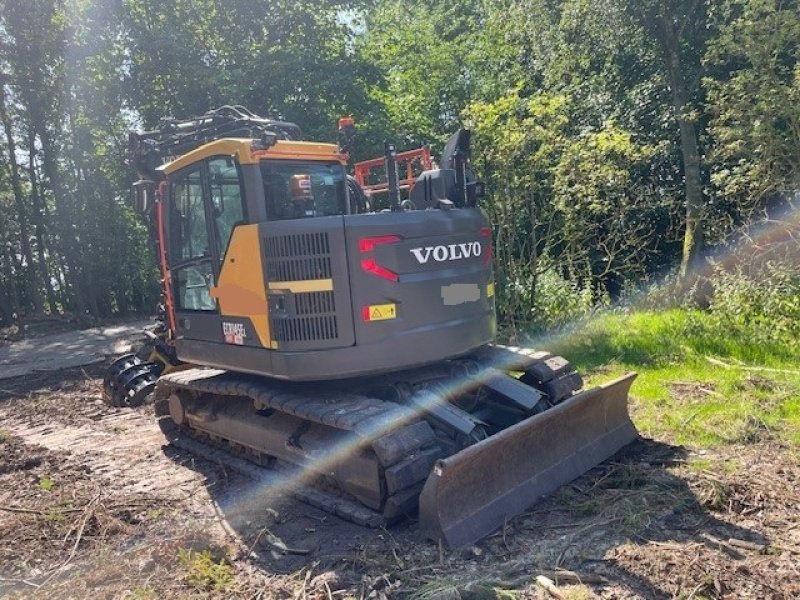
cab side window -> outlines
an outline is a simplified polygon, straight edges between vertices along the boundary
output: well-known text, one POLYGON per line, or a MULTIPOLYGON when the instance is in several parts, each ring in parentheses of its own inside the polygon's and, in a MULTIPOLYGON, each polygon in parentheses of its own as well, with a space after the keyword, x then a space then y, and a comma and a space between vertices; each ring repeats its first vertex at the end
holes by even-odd
POLYGON ((235 162, 230 157, 217 157, 208 161, 211 196, 211 205, 217 239, 219 259, 223 260, 234 226, 244 221, 244 200, 238 172, 235 162))
POLYGON ((185 260, 209 255, 209 242, 203 198, 203 194, 200 168, 189 172, 172 184, 173 203, 175 222, 174 234, 177 241, 178 259, 185 260))
POLYGON ((211 265, 210 247, 202 183, 201 171, 199 167, 182 174, 171 184, 171 210, 169 218, 173 241, 171 262, 174 285, 176 290, 176 303, 178 308, 188 310, 211 311, 216 309, 216 304, 209 294, 213 275, 211 265))

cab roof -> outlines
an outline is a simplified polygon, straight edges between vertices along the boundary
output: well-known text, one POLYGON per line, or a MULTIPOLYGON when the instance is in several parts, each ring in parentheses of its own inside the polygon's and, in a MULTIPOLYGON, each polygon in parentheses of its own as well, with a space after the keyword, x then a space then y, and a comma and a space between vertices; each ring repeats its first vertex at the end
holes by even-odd
POLYGON ((279 140, 267 149, 259 149, 259 141, 249 138, 223 138, 203 145, 175 159, 160 166, 157 170, 168 175, 206 158, 217 156, 232 156, 241 164, 256 164, 263 159, 320 161, 330 162, 335 161, 346 165, 346 155, 341 152, 335 144, 299 141, 279 140))

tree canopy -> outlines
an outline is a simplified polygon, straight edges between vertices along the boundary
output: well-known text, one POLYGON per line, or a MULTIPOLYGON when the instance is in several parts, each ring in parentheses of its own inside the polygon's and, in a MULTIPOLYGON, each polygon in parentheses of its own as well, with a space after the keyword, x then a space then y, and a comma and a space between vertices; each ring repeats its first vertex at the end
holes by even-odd
POLYGON ((686 274, 710 246, 723 243, 732 233, 777 204, 796 202, 800 183, 800 8, 796 0, 489 0, 255 1, 178 0, 168 5, 150 0, 0 0, 0 325, 24 315, 67 313, 100 318, 151 309, 159 295, 153 255, 144 227, 131 212, 124 152, 128 129, 154 126, 163 116, 188 117, 225 104, 243 104, 258 114, 298 122, 308 139, 334 141, 337 116, 355 115, 359 128, 358 159, 379 153, 384 140, 394 140, 401 150, 427 143, 438 152, 450 133, 463 124, 474 129, 474 166, 489 191, 483 205, 494 221, 501 315, 507 322, 528 321, 532 312, 546 314, 553 302, 593 303, 676 267, 686 274))

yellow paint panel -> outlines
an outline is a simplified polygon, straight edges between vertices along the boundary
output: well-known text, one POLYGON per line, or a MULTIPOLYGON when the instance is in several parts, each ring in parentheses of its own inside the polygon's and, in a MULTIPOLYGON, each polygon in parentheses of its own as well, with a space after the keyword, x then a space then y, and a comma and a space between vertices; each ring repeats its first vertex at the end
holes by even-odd
POLYGON ((197 148, 158 168, 165 173, 170 174, 203 159, 215 156, 234 156, 242 164, 254 164, 259 161, 253 154, 251 147, 253 140, 248 138, 227 138, 214 141, 197 148))
POLYGON ((334 144, 311 142, 280 140, 268 149, 255 152, 254 157, 258 159, 283 159, 288 160, 297 159, 327 161, 336 161, 346 165, 347 157, 339 151, 338 147, 334 144))
POLYGON ((371 305, 367 307, 369 314, 369 321, 374 321, 395 319, 397 317, 396 304, 383 304, 381 305, 371 305))
POLYGON ((269 327, 268 308, 257 224, 238 226, 234 228, 220 273, 218 286, 211 290, 211 295, 219 301, 221 316, 244 317, 249 318, 253 324, 262 346, 270 348, 272 344, 269 327))
POLYGON ((333 291, 333 280, 329 278, 328 279, 306 280, 269 282, 268 286, 270 290, 287 290, 293 293, 301 293, 312 292, 333 291))
POLYGON ((266 150, 253 150, 252 145, 255 140, 248 138, 224 138, 201 146, 158 168, 166 174, 170 174, 201 160, 215 156, 233 156, 242 164, 257 164, 262 159, 328 161, 336 161, 346 165, 346 156, 342 154, 334 144, 280 140, 266 150))
POLYGON ((494 296, 495 292, 495 287, 494 282, 492 282, 487 285, 487 298, 491 298, 494 296))

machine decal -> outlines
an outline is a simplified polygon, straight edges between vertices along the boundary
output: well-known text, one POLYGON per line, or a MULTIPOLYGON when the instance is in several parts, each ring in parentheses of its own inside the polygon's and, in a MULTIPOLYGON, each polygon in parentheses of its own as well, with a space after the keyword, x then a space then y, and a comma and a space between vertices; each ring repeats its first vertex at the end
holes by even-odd
POLYGON ((397 317, 396 304, 383 304, 379 305, 374 305, 364 306, 362 310, 362 316, 365 321, 377 321, 394 319, 397 317))
POLYGON ((226 322, 222 322, 223 334, 225 343, 240 345, 244 345, 244 341, 247 336, 245 329, 244 324, 240 323, 226 322))
POLYGON ((482 247, 479 241, 470 242, 446 245, 431 246, 415 248, 409 250, 420 264, 426 264, 432 257, 435 262, 442 262, 465 259, 472 257, 479 257, 482 253, 482 247))

